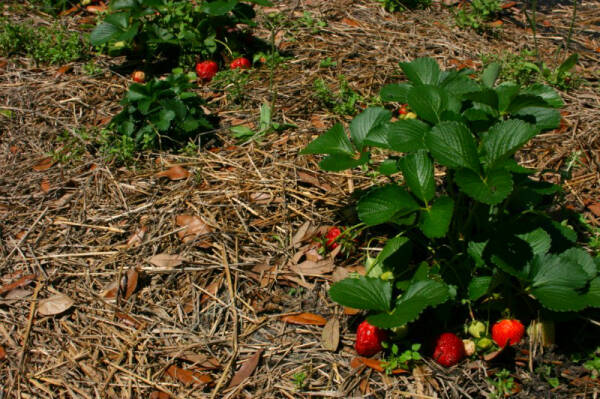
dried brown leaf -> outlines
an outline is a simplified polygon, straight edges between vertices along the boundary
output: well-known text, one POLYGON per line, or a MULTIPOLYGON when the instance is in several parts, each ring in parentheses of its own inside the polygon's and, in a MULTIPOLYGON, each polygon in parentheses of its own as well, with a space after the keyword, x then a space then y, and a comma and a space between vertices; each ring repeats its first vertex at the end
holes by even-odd
POLYGON ((335 266, 330 258, 328 258, 318 262, 307 260, 297 265, 291 265, 290 268, 293 271, 299 274, 313 276, 321 276, 332 272, 335 266))
POLYGON ((210 247, 211 243, 207 239, 201 240, 197 240, 197 238, 203 235, 211 233, 212 229, 199 217, 194 215, 178 215, 176 218, 176 224, 180 227, 185 227, 185 229, 177 232, 178 237, 185 243, 195 241, 195 244, 201 247, 206 248, 210 247))
POLYGON ((0 345, 0 360, 4 360, 6 357, 6 353, 4 347, 0 345))
POLYGON ((209 375, 196 372, 178 367, 172 364, 166 371, 168 375, 186 385, 193 384, 201 385, 205 385, 211 383, 214 379, 209 375))
POLYGON ((137 269, 131 267, 121 278, 120 285, 115 281, 110 284, 105 290, 102 296, 107 299, 112 299, 116 298, 117 294, 117 290, 120 289, 121 295, 124 299, 128 299, 132 295, 135 290, 137 286, 138 278, 139 278, 137 269))
POLYGON ((302 313, 294 315, 287 315, 282 317, 281 320, 287 323, 293 324, 306 325, 317 325, 322 326, 326 324, 327 320, 323 317, 319 315, 311 313, 302 313))
POLYGON ((178 165, 175 165, 165 171, 160 172, 155 175, 158 177, 166 177, 172 181, 181 180, 188 178, 192 174, 188 170, 178 165))
POLYGON ((164 392, 158 391, 154 391, 150 394, 149 399, 170 399, 171 397, 170 395, 164 392))
POLYGON ((60 76, 72 70, 74 66, 70 65, 64 65, 59 68, 58 68, 56 73, 55 74, 55 78, 60 76))
POLYGON ((148 262, 158 267, 163 268, 171 269, 178 266, 182 264, 186 259, 180 255, 174 254, 161 253, 154 256, 148 259, 148 262))
POLYGON ((361 311, 362 310, 358 309, 347 307, 344 306, 343 308, 344 314, 349 315, 355 315, 361 312, 361 311))
POLYGON ((146 233, 148 229, 147 226, 143 226, 131 235, 127 241, 126 246, 129 247, 135 247, 141 244, 146 233))
POLYGON ((341 22, 347 25, 355 27, 360 27, 360 23, 359 22, 355 20, 350 18, 345 17, 343 18, 342 18, 341 22))
POLYGON ((595 216, 600 217, 600 203, 595 203, 587 206, 588 208, 595 216))
POLYGON ((297 231, 294 235, 292 239, 292 246, 296 246, 304 240, 305 236, 311 225, 310 221, 306 221, 297 231))
POLYGON ((228 388, 234 387, 239 385, 249 377, 250 377, 256 368, 260 359, 263 350, 258 350, 254 355, 244 362, 244 363, 235 374, 232 378, 229 384, 228 388))
POLYGON ((18 288, 12 290, 6 294, 5 299, 8 300, 16 300, 24 298, 31 295, 32 293, 30 290, 18 288))
POLYGON ((45 193, 47 193, 49 192, 51 187, 48 179, 46 178, 45 178, 41 181, 40 186, 41 190, 45 193))
POLYGON ((321 339, 321 343, 324 349, 332 352, 336 350, 339 344, 339 340, 340 324, 338 318, 333 318, 328 320, 323 329, 321 339))
POLYGON ((15 281, 4 286, 0 288, 0 295, 2 295, 15 289, 23 287, 27 285, 36 279, 36 275, 34 274, 30 274, 25 276, 24 276, 15 281))
POLYGON ((37 162, 32 168, 35 171, 40 172, 48 170, 54 163, 54 162, 53 158, 49 157, 47 157, 37 162))
POLYGON ((62 313, 67 310, 73 306, 74 302, 71 298, 64 294, 58 294, 42 300, 39 302, 37 310, 39 315, 46 316, 56 315, 62 313))

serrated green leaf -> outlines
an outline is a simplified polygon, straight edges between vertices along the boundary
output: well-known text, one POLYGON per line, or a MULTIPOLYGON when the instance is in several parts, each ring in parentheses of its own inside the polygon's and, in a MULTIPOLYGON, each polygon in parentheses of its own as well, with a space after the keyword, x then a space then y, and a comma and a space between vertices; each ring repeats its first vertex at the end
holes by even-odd
POLYGON ((533 107, 523 107, 513 114, 513 116, 526 117, 522 119, 528 120, 533 118, 535 122, 535 128, 539 131, 554 129, 559 127, 561 118, 560 112, 556 109, 552 108, 540 107, 533 107))
POLYGON ((201 10, 208 15, 217 16, 224 15, 233 10, 239 2, 238 0, 218 0, 210 2, 203 2, 201 10))
POLYGON ((401 297, 396 301, 396 305, 392 312, 376 314, 367 318, 368 322, 381 328, 391 328, 403 325, 416 320, 421 313, 428 307, 437 306, 447 301, 449 297, 448 286, 441 282, 430 280, 420 280, 412 283, 401 297))
POLYGON ((398 235, 388 240, 382 250, 375 259, 367 270, 367 276, 374 277, 380 277, 370 274, 372 270, 376 270, 383 271, 382 266, 386 259, 390 258, 392 256, 404 246, 406 245, 410 245, 410 240, 406 237, 398 235))
POLYGON ((516 236, 528 243, 530 246, 534 255, 543 255, 549 251, 551 247, 551 237, 543 228, 538 228, 530 232, 523 234, 519 234, 516 236))
POLYGON ((411 109, 422 119, 434 124, 439 123, 441 119, 441 114, 447 109, 448 99, 447 93, 441 87, 430 85, 419 85, 411 88, 408 94, 408 103, 411 109))
POLYGON ((486 178, 482 179, 478 174, 468 169, 459 169, 455 176, 455 181, 461 190, 472 198, 489 205, 494 205, 503 201, 513 191, 513 181, 510 173, 502 169, 488 171, 486 178))
POLYGON ((559 67, 557 71, 557 73, 559 76, 568 72, 577 64, 578 58, 578 54, 574 53, 565 60, 559 67))
POLYGON ((498 97, 498 111, 502 112, 506 111, 512 101, 517 95, 519 91, 519 87, 516 83, 512 82, 504 82, 494 88, 495 91, 498 97))
POLYGON ((540 84, 534 84, 522 90, 523 94, 535 96, 542 98, 546 103, 552 107, 557 108, 561 108, 564 104, 564 103, 560 95, 552 88, 546 85, 540 84))
POLYGON ((416 151, 420 149, 426 149, 424 139, 426 134, 431 128, 425 123, 416 119, 409 119, 407 120, 402 120, 389 124, 388 141, 390 148, 395 151, 406 153, 416 151))
POLYGON ((568 259, 568 260, 578 264, 587 275, 589 279, 595 278, 597 276, 598 272, 596 264, 590 254, 580 248, 574 247, 565 251, 560 255, 562 259, 568 259))
POLYGON ((437 62, 431 58, 426 57, 424 58, 419 58, 407 63, 400 63, 401 68, 409 80, 415 84, 420 85, 436 85, 439 81, 441 72, 437 62))
POLYGON ((511 120, 502 121, 491 127, 482 139, 483 157, 488 167, 493 167, 498 161, 502 161, 512 155, 526 143, 536 135, 536 130, 529 124, 523 121, 516 119, 509 119, 511 120))
POLYGON ((359 151, 362 150, 364 141, 372 130, 387 122, 391 119, 391 113, 390 111, 380 107, 371 107, 362 112, 353 119, 350 125, 350 131, 353 142, 359 151))
POLYGON ((425 142, 436 161, 445 166, 456 168, 466 168, 479 173, 480 167, 476 142, 472 134, 466 126, 458 122, 449 121, 445 121, 438 124, 425 135, 425 142))
POLYGON ((344 306, 359 309, 372 310, 385 312, 390 309, 392 294, 392 283, 378 278, 373 278, 361 276, 357 278, 347 278, 333 284, 329 290, 329 294, 332 300, 344 306))
POLYGON ((90 43, 94 46, 99 46, 108 42, 122 32, 123 30, 117 26, 106 22, 102 22, 91 32, 90 37, 90 43))
POLYGON ((420 151, 405 156, 400 162, 403 175, 407 185, 415 196, 424 202, 427 202, 431 200, 435 194, 434 168, 433 163, 426 150, 418 150, 420 151))
POLYGON ((350 169, 357 167, 366 163, 369 161, 369 153, 364 151, 358 159, 351 156, 344 154, 335 154, 328 156, 319 162, 319 167, 326 171, 338 171, 350 169))
POLYGON ((449 197, 446 196, 437 198, 430 208, 424 209, 421 212, 421 217, 419 222, 419 226, 423 233, 429 238, 440 238, 445 236, 449 228, 453 213, 454 207, 454 201, 449 197))
POLYGON ((307 145, 307 147, 300 151, 300 154, 344 154, 350 156, 354 155, 355 151, 350 141, 347 136, 342 124, 338 123, 326 132, 307 145))
POLYGON ((481 277, 474 277, 471 281, 468 286, 468 295, 470 300, 475 301, 479 299, 483 296, 488 293, 490 287, 492 282, 492 276, 483 276, 481 277))
POLYGON ((388 158, 390 159, 387 159, 381 163, 378 170, 382 175, 389 176, 393 174, 398 173, 400 170, 398 164, 398 160, 393 158, 388 158))
POLYGON ((390 84, 383 87, 380 92, 380 96, 382 101, 387 102, 396 102, 404 104, 408 102, 408 93, 412 86, 411 84, 405 83, 399 84, 390 84))
POLYGON ((403 188, 395 184, 391 184, 372 190, 360 199, 357 206, 358 216, 366 225, 371 226, 388 222, 395 217, 401 216, 410 213, 420 207, 410 194, 403 188))
POLYGON ((577 292, 584 287, 588 280, 588 276, 579 264, 573 260, 568 256, 549 254, 536 256, 532 259, 530 277, 532 282, 531 289, 531 294, 538 299, 543 306, 551 310, 558 311, 578 311, 583 309, 587 306, 585 296, 577 292))
POLYGON ((479 242, 469 241, 467 252, 474 262, 476 267, 481 267, 485 265, 485 262, 483 258, 483 252, 488 242, 488 241, 479 242))
POLYGON ((492 88, 498 77, 501 69, 501 65, 497 62, 493 62, 486 67, 482 74, 481 79, 482 83, 488 88, 492 88))

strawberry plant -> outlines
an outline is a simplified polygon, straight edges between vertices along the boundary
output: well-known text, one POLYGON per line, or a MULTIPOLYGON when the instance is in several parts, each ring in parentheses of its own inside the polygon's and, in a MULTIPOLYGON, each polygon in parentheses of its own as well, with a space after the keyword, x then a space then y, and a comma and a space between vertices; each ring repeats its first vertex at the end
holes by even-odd
POLYGON ((519 166, 514 154, 538 134, 559 127, 562 99, 552 88, 539 84, 522 88, 514 82, 495 83, 501 68, 493 63, 483 72, 479 81, 472 78, 473 70, 441 70, 434 59, 422 58, 399 64, 409 81, 383 87, 379 96, 395 110, 398 104, 407 104, 419 118, 392 121, 392 111, 382 107, 370 107, 355 117, 349 125, 350 138, 340 122, 302 149, 302 154, 325 154, 319 166, 328 172, 356 168, 385 170, 385 179, 363 193, 356 206, 358 217, 367 228, 386 224, 394 232, 375 259, 367 263, 365 276, 351 276, 332 285, 329 292, 332 299, 342 305, 372 311, 367 322, 382 328, 397 327, 416 320, 425 309, 446 303, 447 312, 480 303, 499 313, 507 307, 534 315, 541 308, 554 312, 580 311, 590 307, 600 307, 600 284, 599 265, 587 252, 577 246, 577 233, 567 225, 553 219, 551 210, 562 187, 541 181, 534 170, 519 166), (371 159, 372 148, 389 153, 390 157, 379 164, 371 159))
POLYGON ((92 45, 107 48, 110 53, 123 53, 150 60, 154 60, 161 56, 178 60, 180 64, 191 64, 195 57, 209 58, 225 47, 230 51, 244 51, 248 38, 247 33, 236 29, 236 25, 255 26, 253 19, 255 15, 253 4, 270 5, 269 0, 250 0, 243 2, 237 0, 215 1, 134 0, 114 0, 109 3, 109 12, 92 32, 90 38, 92 45))
POLYGON ((196 75, 192 73, 183 74, 181 70, 177 69, 163 80, 153 79, 146 84, 132 83, 121 103, 124 109, 112 119, 108 128, 116 134, 105 144, 110 153, 121 158, 128 158, 136 150, 171 147, 184 144, 186 140, 194 136, 200 131, 212 129, 212 125, 206 118, 200 106, 203 102, 199 96, 190 90, 195 84, 196 75))

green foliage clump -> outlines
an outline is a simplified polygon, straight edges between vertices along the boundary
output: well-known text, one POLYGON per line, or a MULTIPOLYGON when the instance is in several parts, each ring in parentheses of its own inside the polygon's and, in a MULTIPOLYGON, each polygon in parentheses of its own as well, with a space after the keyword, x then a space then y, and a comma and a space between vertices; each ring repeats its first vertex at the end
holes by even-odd
POLYGON ((41 26, 32 27, 32 24, 27 22, 18 23, 2 20, 0 23, 0 55, 7 57, 18 56, 23 56, 32 58, 37 64, 55 64, 60 65, 85 58, 87 49, 89 46, 86 38, 75 32, 68 31, 65 27, 58 25, 54 25, 49 27, 41 26))
POLYGON ((249 39, 247 33, 236 29, 236 25, 254 26, 255 12, 251 3, 263 5, 271 5, 268 0, 248 0, 248 3, 235 0, 223 1, 204 1, 200 2, 160 0, 116 0, 109 3, 109 11, 92 32, 90 37, 92 45, 105 49, 111 54, 123 54, 147 60, 156 60, 162 57, 168 60, 175 60, 181 65, 191 65, 197 56, 208 59, 225 48, 234 52, 244 52, 249 39))
POLYGON ((498 17, 498 14, 501 10, 501 0, 472 0, 466 9, 461 9, 455 13, 455 17, 457 25, 462 28, 469 27, 477 31, 489 30, 488 22, 492 21, 498 17))
POLYGON ((330 89, 323 79, 316 79, 313 85, 314 96, 322 106, 332 110, 335 114, 342 115, 355 115, 357 103, 363 100, 363 99, 358 93, 351 89, 344 75, 339 75, 339 88, 336 93, 330 89))
POLYGON ((428 8, 431 4, 431 0, 376 0, 387 10, 391 12, 399 11, 405 9, 428 8))
POLYGON ((104 133, 104 148, 108 155, 124 160, 132 157, 136 151, 149 149, 168 148, 179 146, 183 147, 186 141, 191 138, 199 132, 214 128, 204 115, 201 107, 203 100, 195 93, 189 90, 193 87, 196 77, 194 73, 184 74, 182 70, 175 70, 163 80, 153 79, 145 84, 132 83, 121 103, 124 109, 112 119, 109 125, 109 130, 104 133))
POLYGON ((541 84, 523 87, 514 82, 496 83, 500 70, 499 64, 491 64, 476 81, 471 70, 441 70, 434 59, 421 58, 400 65, 409 82, 383 86, 380 95, 383 102, 408 105, 418 118, 392 121, 392 112, 382 107, 369 107, 353 119, 349 126, 350 138, 340 122, 305 147, 302 154, 326 154, 319 164, 323 170, 336 171, 357 168, 379 170, 387 179, 363 192, 356 206, 357 215, 365 228, 385 225, 392 234, 376 258, 366 257, 366 276, 352 276, 333 284, 329 292, 332 299, 345 306, 373 311, 367 322, 382 328, 398 327, 416 320, 425 309, 444 304, 445 314, 472 308, 501 315, 506 308, 519 312, 524 319, 536 317, 540 311, 548 315, 600 307, 600 263, 577 244, 577 233, 566 223, 554 219, 552 212, 561 191, 561 186, 540 181, 534 170, 520 166, 515 159, 516 152, 539 134, 559 127, 563 102, 556 90, 541 84), (379 165, 371 160, 371 149, 392 153, 379 165))

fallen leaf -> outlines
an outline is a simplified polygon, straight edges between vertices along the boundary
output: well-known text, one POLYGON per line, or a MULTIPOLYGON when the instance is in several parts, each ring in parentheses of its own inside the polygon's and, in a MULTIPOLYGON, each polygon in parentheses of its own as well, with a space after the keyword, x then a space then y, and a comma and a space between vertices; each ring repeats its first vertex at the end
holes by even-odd
POLYGON ((0 346, 0 360, 4 360, 6 358, 6 354, 5 350, 3 346, 0 346))
POLYGON ((59 16, 66 16, 71 14, 79 10, 80 8, 80 6, 78 5, 76 5, 72 7, 59 13, 59 16))
MULTIPOLYGON (((222 282, 222 278, 217 278, 204 288, 207 292, 214 296, 216 296, 222 282)), ((213 298, 205 293, 203 293, 201 298, 200 300, 200 304, 204 303, 210 299, 212 299, 213 298)))
POLYGON ((186 228, 177 232, 178 237, 185 243, 194 242, 200 247, 207 248, 211 246, 210 242, 206 240, 202 240, 196 241, 198 237, 212 232, 212 230, 200 217, 191 215, 178 215, 176 218, 176 225, 182 227, 186 228))
POLYGON ((115 281, 110 284, 105 290, 102 296, 107 299, 112 299, 116 298, 117 294, 117 290, 120 289, 120 294, 122 298, 127 299, 132 295, 135 290, 137 286, 138 278, 138 271, 132 267, 121 277, 120 285, 115 281))
POLYGON ((515 1, 511 1, 504 3, 501 5, 502 9, 506 9, 514 7, 518 3, 515 1))
POLYGON ((192 370, 183 369, 172 364, 166 371, 167 374, 173 378, 176 379, 186 385, 193 384, 203 385, 211 383, 214 379, 209 375, 191 371, 192 370))
POLYGON ((355 315, 361 312, 361 311, 362 310, 358 309, 347 307, 344 306, 343 308, 344 314, 349 315, 355 315))
POLYGON ((232 378, 229 384, 228 388, 234 387, 239 385, 245 380, 252 375, 257 366, 261 356, 263 350, 259 350, 247 360, 242 365, 232 378))
POLYGON ((172 254, 174 255, 163 253, 153 256, 147 260, 148 262, 158 267, 163 268, 171 269, 180 265, 185 261, 185 258, 180 255, 172 254))
POLYGON ((96 14, 106 11, 107 7, 106 5, 90 5, 86 7, 86 11, 96 14))
POLYGON ((154 391, 150 394, 149 399, 170 399, 171 397, 170 395, 164 392, 158 391, 154 391))
POLYGON ((356 20, 345 17, 343 18, 342 18, 341 22, 347 25, 355 27, 360 27, 360 23, 357 21, 356 20))
POLYGON ((309 325, 317 325, 322 326, 326 324, 327 320, 321 316, 316 314, 310 313, 301 313, 294 315, 286 315, 281 318, 284 322, 292 324, 309 325))
POLYGON ((8 300, 16 300, 24 298, 31 295, 32 293, 30 290, 18 288, 13 290, 12 290, 6 294, 5 299, 8 300))
POLYGON ((166 177, 172 181, 181 180, 188 178, 192 174, 188 170, 178 165, 175 165, 165 171, 160 172, 155 175, 158 177, 166 177))
POLYGON ((361 357, 356 357, 352 359, 350 364, 352 368, 356 369, 363 365, 364 365, 377 371, 382 372, 384 371, 380 360, 361 357))
POLYGON ((6 60, 2 59, 0 59, 0 70, 3 70, 8 64, 8 62, 6 60))
POLYGON ((600 217, 600 203, 596 203, 592 204, 587 206, 587 207, 595 216, 600 217))
POLYGON ((487 24, 490 27, 499 27, 503 25, 503 21, 499 20, 498 20, 491 22, 487 24))
POLYGON ((126 244, 127 247, 135 247, 141 244, 146 233, 148 229, 147 226, 143 226, 130 236, 126 244))
POLYGON ((268 204, 272 201, 273 197, 271 194, 262 192, 256 192, 258 193, 254 193, 250 194, 250 201, 259 204, 268 204))
POLYGON ((548 20, 543 20, 542 23, 543 26, 546 27, 552 27, 552 23, 548 20))
POLYGON ((486 354, 482 358, 486 361, 490 361, 494 359, 500 355, 504 350, 505 348, 509 347, 507 344, 507 346, 486 354))
POLYGON ((9 147, 9 151, 14 155, 15 154, 19 151, 19 147, 15 145, 9 147))
POLYGON ((15 289, 23 287, 27 285, 36 279, 36 275, 34 274, 30 274, 20 278, 16 281, 6 285, 0 288, 0 295, 2 295, 15 289))
POLYGON ((213 357, 209 357, 205 355, 196 353, 191 351, 176 351, 168 353, 169 356, 189 362, 194 363, 196 368, 203 370, 211 370, 220 369, 221 365, 217 359, 213 357))
POLYGON ((330 351, 336 351, 339 344, 339 336, 340 324, 338 318, 333 318, 328 320, 323 329, 321 339, 321 343, 324 349, 330 351))
POLYGON ((60 67, 55 74, 55 78, 59 77, 64 74, 72 70, 74 66, 70 65, 64 65, 60 67))
POLYGON ((288 268, 296 273, 303 275, 314 276, 321 276, 332 272, 335 266, 330 258, 328 258, 321 261, 315 262, 311 260, 307 260, 297 265, 292 265, 288 268))
POLYGON ((292 246, 296 246, 303 241, 306 234, 311 225, 311 221, 306 221, 298 230, 294 235, 292 238, 292 246))
POLYGON ((54 161, 51 157, 47 157, 37 162, 32 168, 35 171, 40 172, 48 170, 54 163, 54 161))
POLYGON ((67 310, 73 306, 74 302, 71 298, 64 294, 58 294, 42 300, 38 303, 38 314, 43 316, 47 316, 56 315, 62 313, 67 310))
POLYGON ((48 193, 50 190, 50 184, 47 178, 45 178, 41 181, 40 186, 41 190, 45 193, 48 193))

